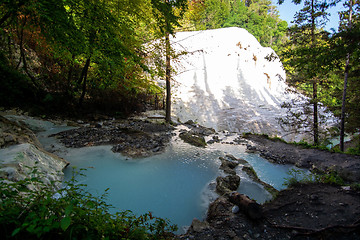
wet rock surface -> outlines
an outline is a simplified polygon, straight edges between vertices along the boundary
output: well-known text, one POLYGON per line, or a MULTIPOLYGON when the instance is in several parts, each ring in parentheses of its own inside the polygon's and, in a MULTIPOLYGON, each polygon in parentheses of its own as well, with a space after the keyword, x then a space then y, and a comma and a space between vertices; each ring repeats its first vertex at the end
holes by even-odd
MULTIPOLYGON (((183 124, 191 130, 188 130, 182 129, 179 135, 179 136, 184 142, 188 143, 197 147, 206 147, 207 143, 206 141, 205 140, 205 136, 209 136, 214 134, 216 133, 214 129, 205 127, 202 126, 197 124, 191 120, 190 120, 183 124)), ((213 136, 213 139, 209 142, 208 143, 211 144, 215 142, 220 142, 220 141, 217 136, 213 136)))
POLYGON ((216 184, 217 182, 216 189, 217 193, 221 194, 219 195, 224 195, 229 194, 233 191, 236 191, 238 188, 240 184, 240 178, 238 175, 234 174, 235 175, 228 175, 224 177, 220 176, 216 178, 216 184))
POLYGON ((209 128, 202 126, 198 124, 197 124, 191 120, 190 120, 186 122, 185 121, 184 125, 190 128, 192 133, 195 135, 202 136, 208 136, 216 133, 216 132, 213 128, 209 128))
POLYGON ((337 153, 316 149, 309 149, 296 145, 287 143, 277 140, 272 140, 260 135, 247 135, 246 138, 254 143, 246 147, 252 152, 259 152, 261 157, 273 162, 282 164, 286 163, 293 164, 299 167, 315 170, 322 172, 335 171, 345 180, 351 182, 360 182, 360 156, 337 153))
POLYGON ((41 146, 35 135, 24 123, 20 122, 11 121, 4 117, 0 115, 0 148, 3 148, 18 144, 27 143, 31 143, 37 146, 41 146))
MULTIPOLYGON (((262 218, 253 221, 246 212, 230 200, 231 192, 235 188, 234 184, 238 181, 235 169, 239 164, 247 166, 246 161, 227 155, 221 162, 221 168, 226 175, 221 177, 229 182, 223 195, 210 204, 205 221, 194 220, 186 234, 174 237, 178 239, 360 239, 360 193, 349 188, 320 184, 296 185, 289 189, 281 191, 273 201, 262 205, 262 218)), ((80 147, 96 145, 111 144, 120 151, 129 151, 130 156, 139 156, 157 153, 157 150, 162 151, 172 136, 171 126, 143 121, 127 120, 121 121, 108 120, 86 123, 80 121, 76 125, 80 128, 63 132, 56 135, 67 147, 80 147)), ((249 138, 245 141, 238 138, 240 144, 247 144, 252 150, 268 156, 278 163, 297 163, 318 168, 322 166, 329 168, 334 165, 326 165, 327 155, 322 151, 310 149, 301 149, 297 146, 267 139, 259 136, 249 138), (302 155, 309 161, 305 161, 302 155)), ((330 159, 330 163, 335 165, 339 171, 343 168, 351 173, 349 180, 356 179, 357 170, 356 165, 359 157, 339 155, 330 159), (337 165, 333 164, 334 159, 338 160, 337 165), (350 166, 356 166, 352 170, 350 166), (345 164, 340 163, 345 160, 345 164)))
POLYGON ((204 137, 195 134, 190 131, 186 132, 184 131, 179 134, 179 137, 185 142, 197 147, 206 147, 206 143, 204 137))
MULTIPOLYGON (((246 205, 240 203, 242 207, 235 204, 231 197, 234 192, 229 193, 228 187, 223 195, 210 204, 207 215, 202 224, 196 222, 196 226, 206 226, 206 228, 190 227, 187 233, 176 238, 179 239, 230 239, 234 240, 245 239, 342 239, 360 239, 360 192, 351 188, 317 183, 297 184, 288 189, 279 192, 275 191, 276 197, 271 201, 261 205, 261 218, 251 217, 246 205)), ((268 139, 262 136, 251 135, 241 144, 248 144, 247 148, 252 152, 258 152, 263 156, 277 163, 292 163, 304 167, 320 168, 324 171, 333 169, 343 174, 350 171, 350 175, 346 179, 350 182, 355 182, 360 176, 356 167, 359 162, 358 156, 351 156, 343 154, 336 154, 314 149, 303 149, 298 146, 268 139), (330 159, 328 164, 326 159, 330 159), (334 161, 338 162, 337 166, 334 161)), ((252 178, 256 181, 257 177, 246 161, 229 156, 221 160, 221 167, 230 177, 236 162, 242 165, 242 169, 252 178)), ((220 189, 225 185, 220 181, 220 189)), ((245 195, 240 199, 248 199, 245 195)), ((216 187, 219 188, 219 181, 216 187)))
MULTIPOLYGON (((32 130, 30 130, 26 124, 21 121, 12 121, 0 115, 0 180, 8 182, 17 182, 34 176, 34 171, 36 171, 36 175, 40 178, 42 182, 48 185, 52 185, 57 188, 61 185, 64 175, 62 171, 69 163, 65 160, 44 150, 32 130)), ((38 189, 36 185, 30 186, 29 184, 28 188, 38 189)))
POLYGON ((306 185, 297 185, 289 189, 281 191, 276 199, 262 206, 263 215, 261 219, 253 220, 243 211, 233 213, 234 204, 227 197, 220 197, 210 204, 207 216, 202 226, 208 226, 198 231, 194 231, 194 228, 190 227, 187 233, 176 238, 179 239, 282 239, 359 239, 360 235, 360 192, 351 190, 345 190, 340 187, 321 184, 308 184, 306 185))
POLYGON ((63 159, 52 154, 30 143, 24 143, 22 144, 14 145, 5 149, 0 149, 0 179, 4 179, 7 181, 16 182, 37 175, 41 181, 47 185, 53 185, 57 188, 59 188, 64 177, 64 175, 62 171, 69 163, 63 159), (35 170, 37 174, 33 174, 35 170))
POLYGON ((99 123, 93 123, 88 126, 86 125, 79 128, 66 131, 51 135, 59 139, 66 147, 73 148, 77 148, 90 146, 107 145, 112 145, 112 151, 121 153, 127 156, 135 158, 138 157, 145 157, 160 153, 163 151, 169 142, 172 136, 171 130, 173 130, 172 126, 165 124, 153 123, 149 121, 135 120, 124 120, 122 121, 111 121, 99 123))

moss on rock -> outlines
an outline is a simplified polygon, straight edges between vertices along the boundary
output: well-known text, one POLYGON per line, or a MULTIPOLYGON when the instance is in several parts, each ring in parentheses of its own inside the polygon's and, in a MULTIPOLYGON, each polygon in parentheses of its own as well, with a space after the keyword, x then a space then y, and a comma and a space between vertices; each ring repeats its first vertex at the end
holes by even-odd
POLYGON ((193 134, 189 132, 183 132, 179 134, 179 137, 185 142, 198 147, 206 147, 207 144, 206 143, 204 137, 193 134))

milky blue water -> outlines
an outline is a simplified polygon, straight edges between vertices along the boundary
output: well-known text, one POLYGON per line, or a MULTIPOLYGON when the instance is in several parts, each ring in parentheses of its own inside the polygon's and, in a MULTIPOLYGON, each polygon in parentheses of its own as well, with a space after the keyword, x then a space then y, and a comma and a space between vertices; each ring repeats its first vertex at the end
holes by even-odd
MULTIPOLYGON (((241 158, 247 161, 254 169, 260 179, 265 182, 273 186, 276 190, 281 190, 285 188, 284 183, 285 179, 289 177, 288 172, 295 167, 291 165, 283 165, 275 164, 271 163, 264 159, 259 156, 259 154, 249 153, 246 152, 246 146, 242 145, 238 145, 222 144, 216 143, 210 147, 216 149, 220 151, 224 154, 230 154, 237 158, 241 158)), ((264 203, 272 198, 271 194, 266 191, 263 186, 258 183, 254 182, 245 172, 241 171, 241 167, 237 169, 237 174, 240 176, 241 180, 238 190, 239 193, 245 194, 259 203, 264 203)))
MULTIPOLYGON (((118 153, 113 153, 110 146, 101 146, 76 149, 66 149, 59 144, 56 139, 46 137, 50 134, 64 130, 68 127, 53 125, 46 131, 38 134, 39 141, 49 150, 55 150, 57 154, 69 161, 71 165, 65 171, 65 179, 69 180, 72 175, 73 167, 86 168, 84 177, 78 175, 77 180, 81 183, 86 184, 89 191, 94 194, 102 195, 108 187, 108 203, 114 206, 113 212, 125 210, 130 210, 137 214, 143 214, 150 211, 156 216, 169 219, 171 223, 179 226, 179 233, 192 223, 193 218, 204 219, 209 203, 217 197, 214 191, 214 183, 217 176, 225 174, 219 168, 221 163, 218 157, 231 154, 238 158, 242 158, 248 161, 253 167, 261 180, 270 184, 277 189, 283 189, 284 178, 288 176, 287 172, 292 168, 288 165, 278 165, 270 163, 259 156, 245 151, 246 146, 215 143, 205 149, 195 147, 185 143, 178 138, 174 138, 170 145, 164 153, 147 158, 137 159, 129 159, 118 153)), ((238 166, 237 174, 242 178, 238 192, 245 194, 261 203, 271 199, 271 195, 259 184, 254 182, 238 166)))
MULTIPOLYGON (((87 184, 90 192, 97 194, 103 193, 106 188, 110 188, 108 199, 110 204, 114 205, 119 210, 131 210, 137 214, 142 214, 150 211, 157 216, 169 219, 180 226, 191 225, 192 218, 196 217, 202 220, 208 204, 205 200, 206 188, 210 181, 216 178, 219 166, 216 162, 218 154, 214 153, 206 153, 206 149, 202 151, 193 147, 188 147, 185 152, 179 145, 169 147, 167 152, 159 155, 144 159, 127 160, 127 158, 119 154, 111 152, 110 147, 92 147, 84 149, 78 149, 72 150, 64 157, 70 161, 72 166, 76 166, 79 168, 88 168, 85 173, 86 177, 77 179, 82 183, 87 184)), ((71 178, 71 169, 69 168, 64 172, 67 179, 71 178)))

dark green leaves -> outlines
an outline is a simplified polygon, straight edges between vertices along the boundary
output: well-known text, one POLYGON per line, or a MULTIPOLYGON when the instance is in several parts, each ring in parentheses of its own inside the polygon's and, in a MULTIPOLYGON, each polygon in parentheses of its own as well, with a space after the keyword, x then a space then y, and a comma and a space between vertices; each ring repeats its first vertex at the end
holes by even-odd
POLYGON ((84 190, 84 186, 76 182, 73 177, 71 181, 66 183, 67 187, 54 192, 51 186, 47 186, 43 184, 41 189, 19 194, 19 189, 22 189, 23 184, 27 185, 32 183, 32 180, 26 179, 21 182, 13 183, 8 183, 2 182, 0 186, 0 194, 1 198, 0 207, 0 235, 5 239, 13 238, 18 239, 165 239, 166 234, 170 231, 175 231, 176 227, 170 225, 168 221, 159 218, 153 217, 151 213, 138 216, 133 215, 130 211, 118 212, 110 215, 109 210, 112 206, 106 203, 106 193, 101 196, 94 196, 84 190), (58 197, 53 197, 55 193, 58 197))
POLYGON ((151 3, 153 7, 153 13, 155 18, 162 33, 168 32, 171 34, 175 33, 174 32, 174 27, 176 26, 180 26, 179 24, 179 20, 182 16, 187 6, 187 0, 151 0, 151 3), (175 8, 176 9, 180 10, 179 11, 178 15, 175 11, 175 8))
POLYGON ((70 225, 71 223, 71 218, 68 216, 64 217, 61 221, 61 229, 64 231, 66 231, 70 225))

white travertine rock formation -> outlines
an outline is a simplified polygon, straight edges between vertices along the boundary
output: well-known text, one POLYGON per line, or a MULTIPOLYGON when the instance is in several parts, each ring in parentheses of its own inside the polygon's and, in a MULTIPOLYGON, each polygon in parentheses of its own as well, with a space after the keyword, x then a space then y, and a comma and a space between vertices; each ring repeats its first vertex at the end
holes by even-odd
POLYGON ((187 53, 175 59, 172 64, 175 68, 176 72, 173 85, 173 114, 178 117, 180 121, 184 122, 190 119, 208 127, 212 127, 219 131, 224 130, 235 132, 249 132, 283 136, 287 135, 276 120, 285 114, 285 110, 280 107, 283 102, 293 97, 292 94, 286 94, 285 72, 281 63, 275 52, 270 48, 262 47, 256 39, 245 29, 233 27, 229 28, 191 32, 179 32, 171 40, 172 47, 179 53, 183 51, 187 53))

